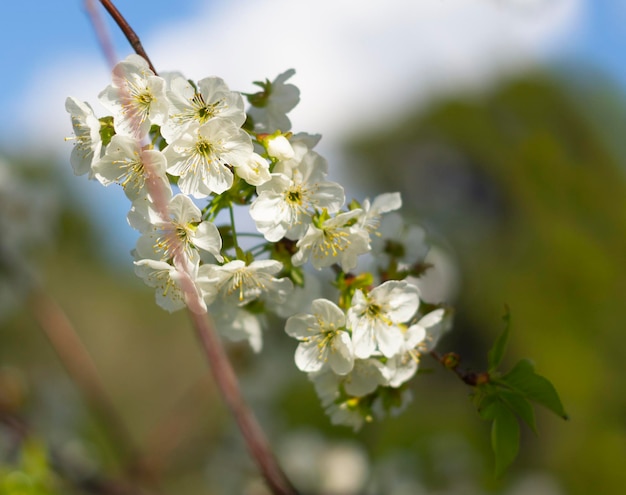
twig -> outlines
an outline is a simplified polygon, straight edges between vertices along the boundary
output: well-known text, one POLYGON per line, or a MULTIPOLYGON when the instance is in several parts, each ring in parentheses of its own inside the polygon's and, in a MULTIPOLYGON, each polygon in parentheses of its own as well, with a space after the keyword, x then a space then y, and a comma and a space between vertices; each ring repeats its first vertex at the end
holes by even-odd
POLYGON ((227 404, 237 423, 252 456, 256 461, 266 482, 275 495, 294 495, 298 493, 281 469, 262 430, 242 397, 235 374, 215 329, 206 316, 189 311, 190 315, 217 384, 227 404))
POLYGON ((88 16, 91 21, 99 43, 109 66, 113 68, 117 61, 117 59, 111 39, 104 22, 98 11, 95 0, 85 0, 85 6, 88 16))
MULTIPOLYGON (((198 337, 210 365, 215 381, 238 425, 250 452, 272 492, 276 495, 297 495, 297 492, 279 466, 277 461, 270 448, 269 443, 241 394, 235 374, 218 337, 214 327, 208 318, 206 305, 194 282, 193 269, 185 253, 185 246, 176 234, 176 229, 172 228, 168 238, 168 243, 171 247, 170 254, 178 274, 177 282, 182 292, 198 337)), ((146 180, 146 185, 154 207, 163 222, 171 222, 168 197, 154 165, 150 160, 144 160, 143 164, 146 180)), ((142 46, 138 37, 124 18, 110 0, 100 0, 102 4, 111 15, 125 35, 137 53, 147 61, 153 73, 157 74, 142 46)))
POLYGON ((144 49, 138 36, 113 3, 109 0, 100 0, 101 3, 117 24, 137 54, 144 58, 147 62, 150 68, 156 76, 157 72, 144 49))
POLYGON ((89 353, 80 340, 67 316, 55 301, 38 288, 34 288, 30 300, 30 305, 34 317, 48 339, 71 378, 77 385, 95 411, 100 414, 110 430, 116 444, 121 446, 123 451, 131 460, 131 464, 137 460, 137 450, 129 432, 104 387, 96 367, 89 353))
POLYGON ((160 478, 167 467, 170 459, 176 452, 185 437, 191 436, 193 432, 193 427, 201 421, 206 421, 206 416, 202 407, 198 407, 198 396, 212 397, 218 393, 206 395, 207 387, 212 387, 214 382, 209 372, 192 384, 163 419, 154 427, 145 444, 141 465, 148 470, 154 479, 160 478))
POLYGON ((434 350, 430 352, 431 356, 446 368, 454 372, 459 378, 462 381, 466 384, 474 387, 489 382, 490 377, 488 372, 477 372, 466 370, 462 370, 459 368, 460 362, 460 356, 457 354, 452 352, 441 355, 434 350))

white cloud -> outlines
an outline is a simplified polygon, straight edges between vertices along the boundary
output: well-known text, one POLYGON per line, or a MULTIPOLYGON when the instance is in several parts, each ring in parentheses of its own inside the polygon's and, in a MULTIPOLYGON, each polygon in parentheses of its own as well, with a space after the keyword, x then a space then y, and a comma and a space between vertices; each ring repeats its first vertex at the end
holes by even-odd
POLYGON ((576 0, 393 0, 364 2, 360 0, 319 0, 311 2, 245 0, 236 2, 220 2, 192 21, 160 33, 151 41, 157 61, 165 67, 178 68, 193 77, 201 77, 210 73, 222 75, 236 89, 251 90, 250 81, 275 75, 292 66, 297 72, 294 80, 302 91, 302 104, 293 112, 296 127, 328 134, 348 132, 354 125, 371 124, 405 106, 411 98, 423 100, 435 92, 468 84, 479 85, 501 72, 510 70, 547 53, 575 27, 581 15, 581 2, 576 0))
MULTIPOLYGON (((292 81, 301 88, 301 104, 291 114, 294 130, 323 134, 322 153, 329 155, 336 151, 335 144, 343 137, 371 125, 383 123, 398 111, 427 101, 434 96, 461 87, 482 87, 501 76, 549 55, 575 32, 582 19, 583 0, 320 0, 308 2, 292 0, 214 0, 185 22, 178 22, 144 36, 142 40, 158 70, 180 70, 192 79, 219 74, 234 90, 257 91, 250 81, 271 78, 289 68, 296 68, 292 81)), ((2 129, 14 142, 5 139, 9 148, 38 147, 69 156, 71 145, 62 139, 71 134, 70 120, 64 109, 65 98, 70 95, 91 103, 98 115, 103 115, 96 96, 110 81, 109 73, 101 55, 90 54, 80 57, 71 55, 52 60, 25 88, 10 111, 15 117, 11 129, 2 129)), ((125 228, 122 210, 128 207, 124 202, 101 198, 97 194, 91 196, 91 206, 97 211, 117 211, 102 217, 101 226, 118 237, 125 228)), ((133 238, 124 241, 131 249, 133 238)))
MULTIPOLYGON (((466 86, 479 87, 501 75, 548 55, 574 32, 582 17, 582 0, 374 0, 317 0, 313 2, 299 2, 292 0, 216 0, 187 20, 148 34, 143 41, 157 67, 162 70, 179 70, 194 79, 213 74, 222 76, 234 90, 254 91, 251 81, 274 76, 288 68, 297 69, 293 81, 301 90, 301 104, 292 114, 294 129, 323 133, 327 141, 332 136, 349 134, 357 127, 382 121, 414 100, 419 103, 440 92, 466 86)), ((70 94, 97 104, 96 95, 110 81, 101 58, 93 57, 55 60, 28 87, 20 105, 32 106, 15 127, 37 131, 45 144, 59 143, 63 133, 69 134, 69 120, 63 109, 64 98, 70 94), (46 98, 40 99, 41 81, 47 81, 46 98), (34 124, 30 116, 35 113, 46 116, 34 124)))

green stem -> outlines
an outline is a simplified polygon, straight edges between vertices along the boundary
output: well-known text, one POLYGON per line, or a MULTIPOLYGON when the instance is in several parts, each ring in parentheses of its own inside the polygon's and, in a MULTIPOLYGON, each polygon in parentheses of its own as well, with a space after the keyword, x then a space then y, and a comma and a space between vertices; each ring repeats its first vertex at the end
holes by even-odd
POLYGON ((238 234, 241 237, 249 237, 264 238, 263 234, 253 233, 244 233, 246 232, 238 234))
POLYGON ((237 253, 238 253, 239 256, 240 248, 238 242, 235 224, 234 213, 232 202, 230 202, 229 205, 229 211, 232 233, 233 243, 237 253))

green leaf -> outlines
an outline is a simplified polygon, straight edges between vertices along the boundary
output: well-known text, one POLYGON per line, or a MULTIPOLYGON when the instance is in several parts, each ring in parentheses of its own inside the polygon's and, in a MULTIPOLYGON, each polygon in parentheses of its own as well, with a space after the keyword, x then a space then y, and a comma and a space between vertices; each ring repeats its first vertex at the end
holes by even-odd
POLYGON ((491 436, 492 448, 495 455, 495 472, 497 477, 501 476, 506 469, 513 461, 517 456, 519 449, 520 432, 518 420, 514 414, 502 402, 494 402, 494 420, 492 425, 491 436))
POLYGON ((516 393, 502 390, 497 395, 500 400, 513 412, 532 429, 535 434, 537 433, 534 410, 531 403, 522 396, 516 393))
POLYGON ((491 373, 500 365, 504 355, 508 341, 510 332, 510 313, 508 307, 505 307, 505 313, 503 317, 505 324, 505 328, 496 340, 493 346, 488 353, 488 372, 491 373))
POLYGON ((542 405, 564 419, 569 419, 565 411, 556 390, 550 381, 543 377, 535 373, 533 364, 528 360, 525 359, 518 362, 512 370, 497 380, 497 383, 502 384, 516 391, 526 398, 538 403, 542 405))
POLYGON ((113 116, 106 116, 108 117, 103 117, 99 119, 100 125, 100 131, 99 131, 102 142, 102 146, 107 146, 110 142, 115 132, 113 121, 113 116))
POLYGON ((493 420, 495 416, 497 407, 497 398, 495 394, 484 396, 478 407, 478 412, 481 419, 486 420, 493 420))

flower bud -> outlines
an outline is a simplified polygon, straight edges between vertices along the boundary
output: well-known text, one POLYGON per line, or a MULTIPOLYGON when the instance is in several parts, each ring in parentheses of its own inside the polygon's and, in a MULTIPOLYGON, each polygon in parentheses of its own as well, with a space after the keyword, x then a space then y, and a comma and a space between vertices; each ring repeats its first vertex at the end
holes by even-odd
POLYGON ((287 160, 293 158, 295 153, 292 147, 287 138, 283 135, 278 135, 274 136, 268 136, 266 143, 267 151, 270 156, 279 160, 287 160))
POLYGON ((442 357, 442 362, 445 367, 449 369, 454 369, 459 365, 460 361, 460 356, 455 353, 451 352, 446 354, 442 357))

